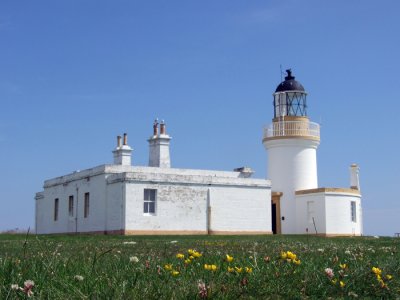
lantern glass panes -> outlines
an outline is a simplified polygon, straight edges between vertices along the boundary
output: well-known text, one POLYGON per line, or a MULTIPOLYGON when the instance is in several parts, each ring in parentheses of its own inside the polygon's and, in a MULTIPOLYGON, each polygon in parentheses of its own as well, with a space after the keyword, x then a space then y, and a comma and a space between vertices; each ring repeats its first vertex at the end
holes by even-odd
POLYGON ((306 107, 307 109, 306 100, 306 93, 302 92, 292 91, 294 92, 286 92, 276 93, 274 97, 274 111, 275 117, 294 116, 307 116, 306 107))

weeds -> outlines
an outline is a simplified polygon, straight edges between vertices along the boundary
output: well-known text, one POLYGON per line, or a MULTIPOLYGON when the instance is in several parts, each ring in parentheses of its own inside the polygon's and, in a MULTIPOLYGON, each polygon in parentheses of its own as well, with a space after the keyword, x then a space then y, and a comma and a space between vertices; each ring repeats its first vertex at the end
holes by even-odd
POLYGON ((223 299, 246 298, 367 298, 398 298, 400 294, 400 239, 388 238, 325 238, 310 236, 204 236, 173 237, 159 236, 144 237, 120 236, 37 236, 29 234, 25 236, 0 235, 0 299, 22 299, 26 298, 49 299, 197 299, 206 298, 223 299))

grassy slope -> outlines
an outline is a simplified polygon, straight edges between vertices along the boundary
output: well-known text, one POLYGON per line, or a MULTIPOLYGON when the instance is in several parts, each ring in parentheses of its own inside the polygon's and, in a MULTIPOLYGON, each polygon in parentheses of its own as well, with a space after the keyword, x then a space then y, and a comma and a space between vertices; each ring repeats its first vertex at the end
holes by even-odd
POLYGON ((200 298, 198 286, 199 281, 206 283, 208 297, 225 299, 240 298, 285 298, 370 297, 400 297, 400 239, 390 238, 328 238, 300 236, 160 236, 141 237, 105 236, 48 236, 0 235, 0 299, 24 298, 24 292, 11 290, 11 284, 22 286, 26 279, 35 281, 34 297, 41 298, 61 299, 70 298, 76 299, 87 298, 143 299, 200 298), (187 259, 190 247, 202 253, 202 257, 193 259, 187 264, 175 257, 177 253, 184 253, 187 259), (293 251, 302 263, 298 265, 281 258, 281 251, 293 251), (169 263, 173 264, 173 270, 180 273, 174 276, 163 267, 169 263), (381 282, 372 271, 372 267, 379 267, 382 271, 381 282), (323 271, 328 267, 333 269, 334 277, 330 280, 323 271), (204 264, 216 264, 217 271, 204 270, 204 264), (234 272, 228 273, 228 267, 243 267, 242 273, 234 272), (229 263, 224 260, 226 253, 234 257, 233 262, 229 263), (132 256, 138 257, 139 262, 129 262, 132 256), (246 273, 244 267, 253 268, 251 273, 246 273), (84 276, 82 281, 75 279, 75 275, 84 276), (393 279, 387 279, 385 275, 392 275, 393 279))

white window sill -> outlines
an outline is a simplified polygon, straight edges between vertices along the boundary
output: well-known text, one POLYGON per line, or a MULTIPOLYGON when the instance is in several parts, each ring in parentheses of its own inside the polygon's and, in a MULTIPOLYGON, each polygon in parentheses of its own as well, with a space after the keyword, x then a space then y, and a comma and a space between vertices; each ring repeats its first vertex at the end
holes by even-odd
POLYGON ((143 216, 156 216, 156 213, 143 213, 143 216))

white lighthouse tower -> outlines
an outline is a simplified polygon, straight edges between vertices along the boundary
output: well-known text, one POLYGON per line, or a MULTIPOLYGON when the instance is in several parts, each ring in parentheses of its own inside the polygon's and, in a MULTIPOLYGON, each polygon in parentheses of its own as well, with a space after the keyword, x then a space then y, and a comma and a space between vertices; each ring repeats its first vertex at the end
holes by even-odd
POLYGON ((303 86, 293 77, 290 68, 284 81, 279 84, 273 96, 274 116, 271 125, 264 129, 263 142, 268 154, 267 178, 271 179, 272 185, 272 190, 278 197, 277 201, 273 201, 272 210, 278 220, 273 220, 273 226, 276 233, 297 233, 296 226, 296 209, 295 192, 299 190, 306 190, 318 188, 316 150, 320 141, 320 131, 319 124, 310 121, 307 115, 307 94, 303 86))

